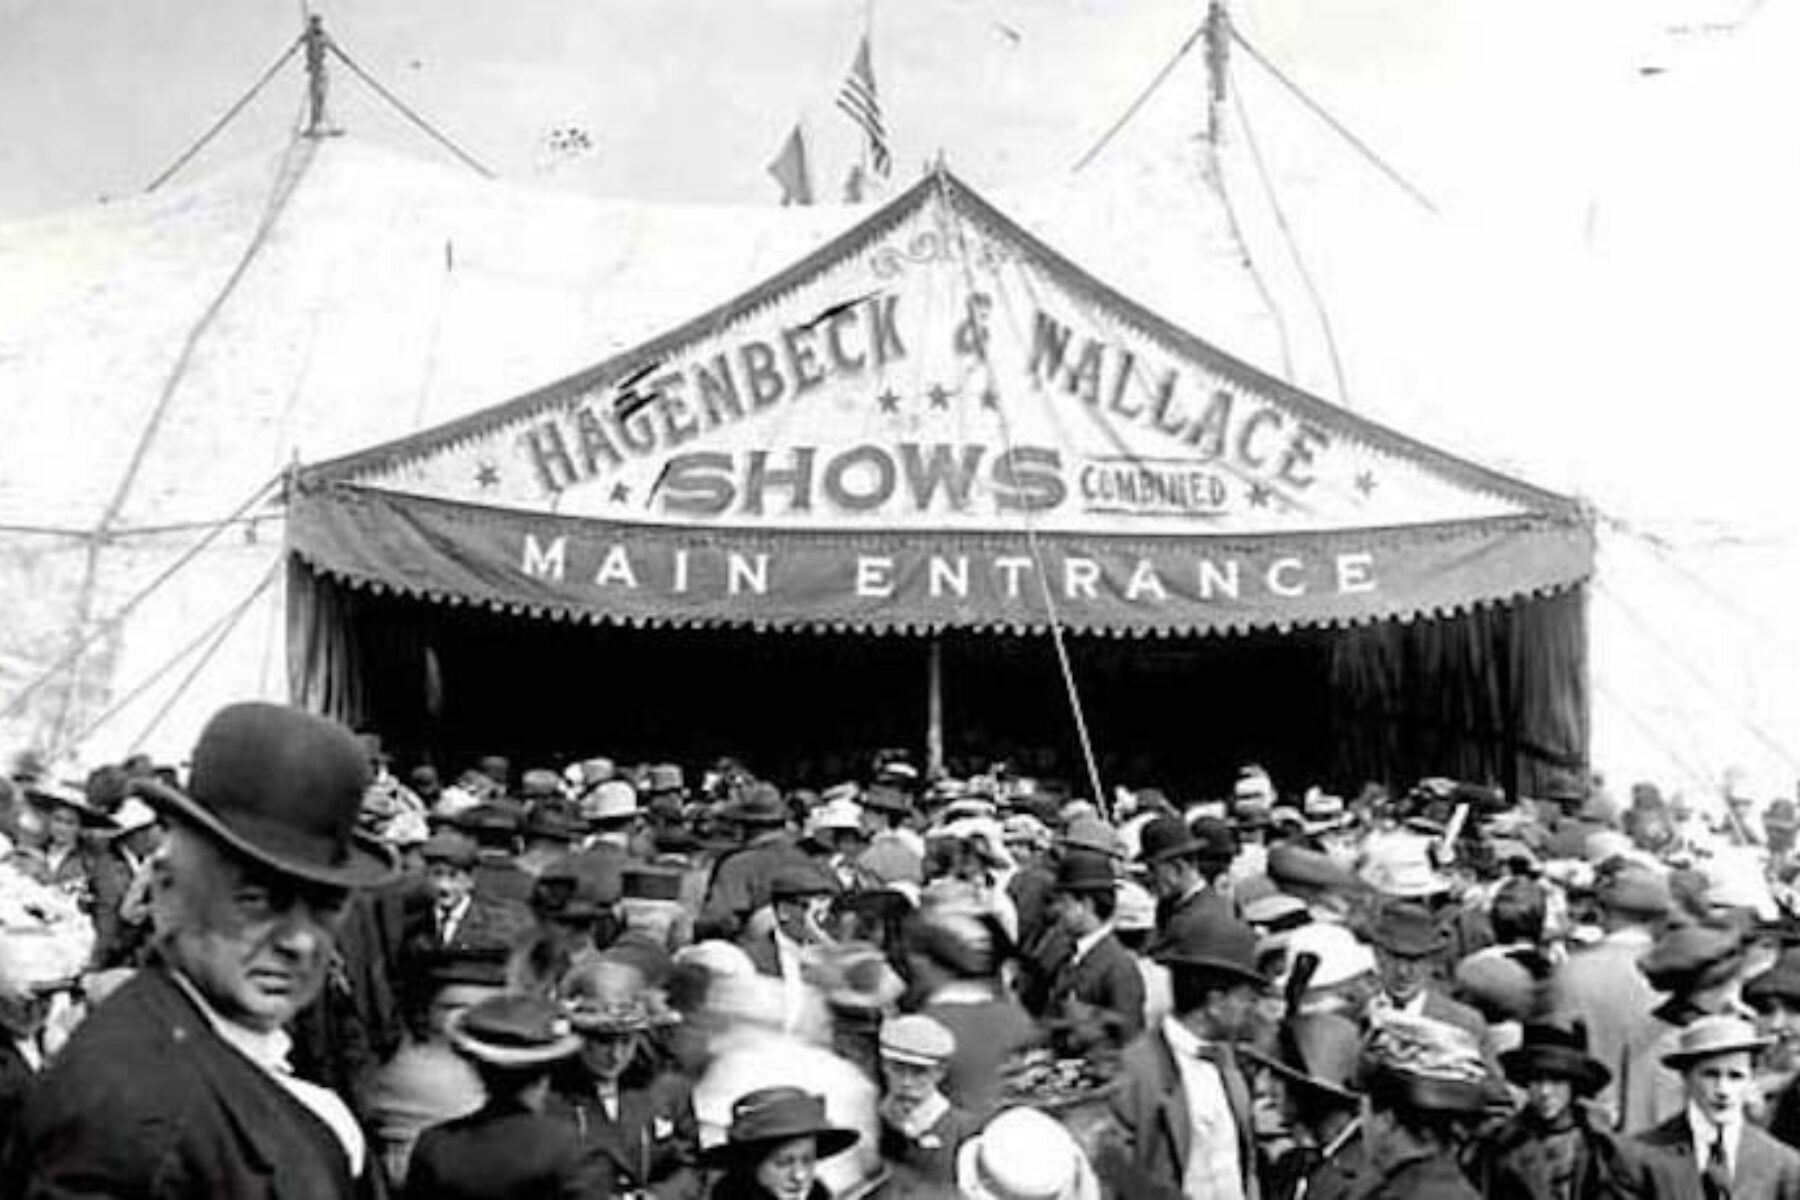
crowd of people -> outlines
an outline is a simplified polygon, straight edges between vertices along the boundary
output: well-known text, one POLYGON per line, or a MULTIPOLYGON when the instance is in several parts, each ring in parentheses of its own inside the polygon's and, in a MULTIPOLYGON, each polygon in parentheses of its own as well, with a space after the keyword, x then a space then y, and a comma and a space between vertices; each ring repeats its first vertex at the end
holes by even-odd
POLYGON ((95 770, 76 787, 23 760, 0 795, 0 1197, 639 1197, 744 1200, 957 1196, 988 1200, 1362 1200, 1368 1198, 1800 1200, 1800 952, 1786 941, 1799 912, 1793 801, 1726 794, 1710 809, 1640 784, 1616 800, 1596 777, 1569 775, 1533 799, 1438 778, 1344 795, 1282 787, 1252 764, 1211 795, 1170 796, 1151 781, 1101 797, 1005 770, 954 780, 890 751, 823 792, 784 789, 737 762, 512 764, 485 756, 457 774, 389 760, 378 738, 284 706, 240 703, 214 716, 182 772, 139 759, 95 770))

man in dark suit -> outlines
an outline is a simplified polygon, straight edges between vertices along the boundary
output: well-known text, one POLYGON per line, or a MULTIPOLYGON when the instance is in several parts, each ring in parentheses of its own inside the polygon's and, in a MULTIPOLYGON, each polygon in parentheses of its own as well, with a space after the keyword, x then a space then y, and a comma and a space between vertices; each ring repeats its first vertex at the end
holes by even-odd
POLYGON ((218 712, 200 736, 187 791, 145 779, 136 785, 172 825, 164 851, 152 868, 151 903, 156 931, 155 957, 83 1022, 40 1083, 18 1125, 0 1187, 6 1196, 248 1196, 326 1200, 373 1192, 376 1180, 362 1135, 345 1102, 329 1089, 297 1078, 287 1069, 285 1025, 324 988, 337 925, 352 889, 382 883, 392 871, 391 856, 352 831, 369 773, 362 748, 348 729, 321 718, 272 704, 238 704, 218 712))
POLYGON ((1135 961, 1113 931, 1113 916, 1117 899, 1117 881, 1110 858, 1099 854, 1070 852, 1059 863, 1055 890, 1059 919, 1072 941, 1072 951, 1057 969, 1049 984, 1046 1016, 1059 1041, 1070 1051, 1089 1054, 1123 1046, 1143 1031, 1145 986, 1135 961))
POLYGON ((1376 997, 1375 1005, 1417 1016, 1422 1016, 1461 1027, 1476 1036, 1478 1045, 1488 1045, 1488 1025, 1479 1013, 1439 992, 1433 984, 1433 966, 1447 944, 1443 933, 1426 906, 1408 901, 1393 901, 1382 907, 1366 937, 1375 949, 1380 971, 1382 990, 1376 997))
POLYGON ((447 1032, 452 1045, 475 1065, 489 1097, 478 1111, 423 1131, 412 1156, 404 1197, 415 1200, 603 1200, 612 1194, 602 1163, 587 1156, 572 1126, 543 1112, 552 1066, 578 1052, 581 1042, 556 1004, 538 997, 503 995, 483 1002, 452 1018, 447 1032))
POLYGON ((482 891, 476 884, 475 871, 479 864, 478 849, 472 840, 459 832, 446 830, 433 835, 421 848, 433 901, 428 909, 415 909, 411 916, 415 924, 408 939, 416 953, 498 946, 513 947, 525 939, 532 925, 530 910, 507 898, 482 891))
POLYGON ((1152 954, 1161 942, 1179 940, 1192 922, 1215 920, 1236 915, 1232 897, 1215 882, 1228 868, 1236 852, 1236 838, 1224 821, 1207 820, 1194 829, 1178 816, 1164 815, 1152 819, 1141 830, 1139 860, 1146 868, 1151 889, 1158 899, 1157 938, 1152 944, 1152 954))
POLYGON ((1684 1111, 1639 1135, 1638 1141, 1655 1152, 1651 1165, 1657 1173, 1657 1200, 1800 1200, 1800 1154, 1746 1120, 1746 1103, 1755 1091, 1755 1057, 1770 1044, 1746 1021, 1731 1015, 1699 1017, 1681 1030, 1676 1049, 1662 1057, 1665 1065, 1681 1074, 1686 1100, 1684 1111))

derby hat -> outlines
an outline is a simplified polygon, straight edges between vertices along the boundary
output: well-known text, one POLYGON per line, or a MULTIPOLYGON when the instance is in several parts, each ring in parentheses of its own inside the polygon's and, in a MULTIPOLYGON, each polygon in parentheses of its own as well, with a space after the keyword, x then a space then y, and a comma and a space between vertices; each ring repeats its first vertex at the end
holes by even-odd
POLYGON ((578 810, 567 802, 559 800, 545 800, 534 805, 524 821, 522 832, 524 836, 569 843, 580 840, 586 833, 586 823, 578 810))
POLYGON ((1638 967, 1657 991, 1690 991, 1724 981, 1741 963, 1742 943, 1740 932, 1731 926, 1696 924, 1680 926, 1665 933, 1638 962, 1638 967))
POLYGON ((355 824, 370 777, 366 753, 353 734, 339 723, 286 706, 255 702, 229 705, 213 716, 199 736, 185 792, 152 777, 133 780, 136 792, 165 815, 204 833, 230 851, 283 875, 327 887, 364 887, 386 882, 394 873, 393 855, 379 840, 356 830, 355 824))
POLYGON ((1742 993, 1744 1001, 1759 1010, 1766 1009, 1772 1000, 1779 999, 1786 1001, 1790 1006, 1800 1006, 1800 947, 1785 949, 1770 968, 1750 979, 1745 985, 1742 993))
POLYGON ((1064 854, 1058 863, 1054 886, 1057 892, 1075 894, 1114 892, 1118 881, 1110 856, 1089 851, 1071 851, 1064 854))
POLYGON ((1188 968, 1213 972, 1237 982, 1263 987, 1269 980, 1257 970, 1257 935, 1250 926, 1234 918, 1210 913, 1171 929, 1155 951, 1155 960, 1173 969, 1188 968))
POLYGON ((1246 1047, 1244 1055, 1275 1073, 1289 1083, 1314 1090, 1352 1105, 1361 1099, 1357 1089, 1362 1057, 1362 1033, 1355 1022, 1337 1013, 1316 1013, 1296 1016, 1281 1024, 1273 1050, 1268 1052, 1246 1047))
POLYGON ((510 994, 489 998, 451 1017, 446 1030, 450 1044, 465 1056, 496 1067, 513 1068, 547 1067, 573 1055, 581 1048, 581 1038, 573 1031, 570 1021, 558 1006, 540 997, 510 994))
POLYGON ((1069 822, 1056 844, 1064 850, 1096 853, 1115 858, 1123 858, 1124 850, 1116 831, 1097 816, 1084 814, 1069 822))
POLYGON ((1403 901, 1384 905, 1366 935, 1371 944, 1394 955, 1410 958, 1428 957, 1441 951, 1446 945, 1445 931, 1439 927, 1430 911, 1422 905, 1403 901))
POLYGON ((1605 1087, 1612 1077, 1609 1069, 1589 1054, 1586 1028, 1582 1022, 1534 1022, 1525 1023, 1522 1044, 1499 1055, 1499 1062, 1508 1080, 1522 1087, 1539 1078, 1565 1079, 1572 1083, 1578 1095, 1589 1098, 1605 1087))
POLYGON ((770 1087, 749 1092, 733 1102, 726 1142, 701 1150, 700 1161, 705 1165, 751 1164, 776 1145, 800 1137, 814 1137, 820 1160, 843 1152, 860 1140, 856 1130, 834 1126, 828 1119, 823 1098, 795 1087, 770 1087))
POLYGON ((1006 1109, 995 1115, 979 1133, 965 1141, 957 1153, 955 1191, 966 1200, 1098 1200, 1102 1194, 1095 1173, 1066 1125, 1038 1109, 1023 1106, 1006 1109))
POLYGON ((1139 861, 1151 865, 1177 858, 1198 856, 1203 846, 1186 823, 1175 815, 1159 815, 1147 821, 1140 833, 1139 861))
POLYGON ((1758 1053, 1772 1044, 1772 1039, 1759 1034, 1754 1025, 1743 1019, 1727 1015, 1714 1015, 1697 1018, 1680 1031, 1676 1048, 1662 1056, 1662 1063, 1675 1071, 1682 1071, 1703 1059, 1734 1052, 1758 1053))
POLYGON ((479 802, 459 811, 445 822, 483 842, 510 839, 518 834, 523 818, 522 809, 514 802, 500 797, 479 802))
POLYGON ((755 783, 750 786, 738 797, 721 808, 719 815, 741 823, 756 825, 779 825, 788 822, 790 813, 777 788, 767 783, 755 783))
POLYGON ((1273 846, 1268 852, 1266 870, 1268 877, 1279 889, 1349 892, 1361 890, 1359 882, 1352 873, 1324 852, 1290 842, 1273 846))
POLYGON ((427 864, 440 863, 471 871, 478 861, 478 848, 471 838, 453 830, 443 830, 429 836, 420 847, 419 853, 427 864))

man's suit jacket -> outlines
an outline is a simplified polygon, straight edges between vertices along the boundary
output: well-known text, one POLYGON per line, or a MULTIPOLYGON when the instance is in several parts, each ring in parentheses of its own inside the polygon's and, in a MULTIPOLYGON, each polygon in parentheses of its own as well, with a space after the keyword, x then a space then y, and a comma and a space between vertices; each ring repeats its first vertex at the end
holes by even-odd
POLYGON ((605 1159, 611 1193, 648 1190, 661 1200, 682 1200, 700 1195, 700 1181, 695 1167, 699 1144, 698 1127, 692 1104, 690 1081, 675 1072, 666 1072, 634 1081, 629 1075, 619 1091, 618 1120, 611 1120, 590 1087, 587 1074, 574 1067, 556 1079, 546 1112, 570 1123, 587 1154, 605 1159))
MULTIPOLYGON (((1731 1184, 1731 1200, 1800 1200, 1800 1153, 1783 1144, 1752 1124, 1744 1125, 1731 1184)), ((1685 1111, 1638 1135, 1639 1142, 1657 1152, 1646 1156, 1648 1167, 1655 1172, 1654 1194, 1658 1200, 1703 1200, 1700 1163, 1697 1158, 1692 1133, 1685 1111)))
POLYGON ((420 1136, 411 1159, 404 1197, 408 1200, 601 1200, 611 1195, 602 1160, 586 1156, 571 1125, 504 1101, 490 1104, 472 1114, 428 1129, 420 1136))
POLYGON ((1144 983, 1134 959, 1110 930, 1078 961, 1064 962, 1051 983, 1047 1013, 1052 1018, 1078 1018, 1075 1006, 1086 1005, 1102 1010, 1114 1045, 1123 1045, 1139 1035, 1144 1027, 1144 983))
POLYGON ((1158 932, 1152 946, 1152 954, 1163 944, 1194 944, 1193 928, 1197 925, 1204 929, 1211 929, 1218 920, 1236 920, 1237 912, 1232 895, 1211 883, 1181 899, 1158 914, 1158 932))
MULTIPOLYGON (((1108 1148, 1108 1153, 1122 1151, 1127 1171, 1134 1180, 1142 1180, 1145 1192, 1182 1194, 1192 1145, 1192 1121, 1180 1072, 1169 1044, 1160 1028, 1149 1029, 1122 1052, 1111 1098, 1111 1108, 1120 1145, 1108 1148)), ((1245 1200, 1258 1200, 1256 1160, 1249 1106, 1249 1089, 1238 1066, 1230 1063, 1218 1063, 1222 1077, 1232 1071, 1236 1079, 1224 1078, 1227 1094, 1242 1111, 1238 1112, 1239 1161, 1244 1174, 1245 1200)))
MULTIPOLYGON (((275 1200, 332 1200, 361 1194, 351 1178, 347 1156, 328 1127, 260 1068, 220 1038, 206 1018, 159 963, 141 969, 82 1024, 41 1080, 20 1121, 7 1169, 0 1173, 0 1195, 28 1200, 97 1196, 175 1198, 210 1196, 275 1200)), ((363 1173, 371 1186, 376 1172, 363 1173)))

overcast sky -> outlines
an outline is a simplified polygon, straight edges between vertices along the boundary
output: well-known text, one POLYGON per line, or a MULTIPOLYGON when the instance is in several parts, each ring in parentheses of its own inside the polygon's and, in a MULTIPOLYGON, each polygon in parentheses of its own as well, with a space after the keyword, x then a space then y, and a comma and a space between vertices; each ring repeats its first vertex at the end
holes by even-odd
MULTIPOLYGON (((821 188, 836 184, 848 124, 831 104, 865 24, 873 26, 875 69, 901 172, 909 174, 941 149, 961 175, 988 186, 1067 170, 1173 53, 1205 11, 1199 0, 495 0, 318 0, 329 28, 356 59, 504 177, 657 200, 772 202, 777 194, 763 167, 797 119, 820 141, 821 188), (556 149, 556 130, 582 129, 591 149, 556 149)), ((1232 11, 1247 34, 1436 200, 1453 208, 1535 213, 1578 206, 1613 121, 1647 66, 1662 65, 1688 40, 1731 25, 1755 0, 1238 0, 1232 11)), ((304 0, 0 0, 0 216, 22 216, 142 188, 242 93, 297 33, 304 0)), ((202 171, 277 140, 300 104, 298 71, 289 71, 190 170, 202 171)), ((440 154, 338 70, 333 108, 351 132, 425 155, 440 154)))

